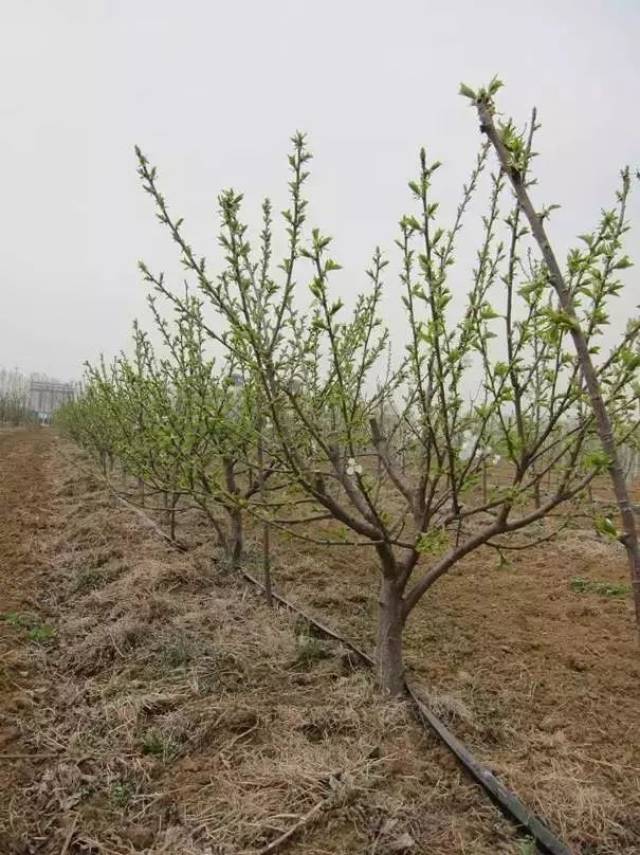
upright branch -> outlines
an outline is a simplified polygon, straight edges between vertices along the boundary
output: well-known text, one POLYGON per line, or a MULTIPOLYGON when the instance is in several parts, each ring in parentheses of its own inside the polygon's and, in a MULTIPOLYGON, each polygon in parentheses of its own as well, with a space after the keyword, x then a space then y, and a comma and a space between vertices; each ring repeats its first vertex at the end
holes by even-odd
POLYGON ((522 155, 522 139, 513 134, 512 124, 497 126, 495 120, 494 97, 502 83, 494 78, 487 88, 474 92, 467 87, 462 86, 462 94, 471 99, 477 109, 481 132, 486 134, 496 152, 503 171, 508 177, 519 205, 527 219, 533 236, 544 259, 550 283, 555 291, 576 351, 580 369, 591 402, 602 447, 607 457, 607 466, 620 513, 623 529, 621 540, 627 551, 637 623, 640 630, 640 546, 636 521, 614 435, 612 422, 603 397, 601 387, 591 354, 588 340, 578 318, 573 294, 565 279, 546 232, 544 224, 546 212, 537 212, 531 200, 526 179, 526 159, 522 155))

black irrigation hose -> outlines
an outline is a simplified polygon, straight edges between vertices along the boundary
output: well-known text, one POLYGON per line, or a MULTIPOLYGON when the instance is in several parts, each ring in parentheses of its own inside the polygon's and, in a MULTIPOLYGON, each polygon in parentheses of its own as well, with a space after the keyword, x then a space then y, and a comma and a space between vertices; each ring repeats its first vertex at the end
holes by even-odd
POLYGON ((499 781, 490 770, 477 761, 462 742, 458 740, 444 724, 430 711, 417 691, 405 680, 407 690, 417 709, 419 718, 423 726, 431 728, 447 746, 469 774, 488 794, 491 799, 508 818, 534 838, 539 849, 551 855, 572 855, 569 847, 559 838, 533 813, 527 808, 519 798, 499 781))
MULTIPOLYGON (((405 677, 405 689, 415 706, 419 720, 423 727, 434 731, 473 779, 485 790, 491 799, 509 819, 535 839, 538 848, 549 855, 572 855, 570 848, 547 828, 544 823, 523 804, 518 797, 501 783, 492 772, 477 760, 464 745, 427 706, 425 700, 405 677)), ((375 667, 374 658, 319 620, 315 618, 281 595, 273 590, 272 599, 301 617, 311 625, 323 636, 340 643, 354 654, 369 667, 375 667)), ((264 585, 247 571, 241 570, 243 577, 260 590, 264 592, 264 585)))

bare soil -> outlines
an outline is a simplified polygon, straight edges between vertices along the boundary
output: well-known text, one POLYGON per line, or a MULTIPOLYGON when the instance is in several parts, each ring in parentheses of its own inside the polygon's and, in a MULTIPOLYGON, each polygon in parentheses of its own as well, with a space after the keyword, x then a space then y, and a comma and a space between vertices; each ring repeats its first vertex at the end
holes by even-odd
POLYGON ((38 772, 38 763, 31 758, 32 750, 24 734, 38 706, 46 703, 50 690, 49 676, 33 652, 33 643, 28 638, 37 616, 46 618, 39 605, 39 596, 47 572, 43 543, 50 520, 49 504, 51 489, 46 469, 50 438, 44 433, 5 429, 0 434, 0 605, 3 619, 0 623, 0 752, 2 756, 15 755, 17 759, 0 761, 0 849, 2 853, 11 851, 8 840, 10 822, 14 810, 13 803, 20 789, 29 786, 38 772), (7 823, 2 811, 6 811, 7 823))
MULTIPOLYGON (((419 682, 428 687, 432 704, 460 739, 581 855, 612 855, 640 853, 640 651, 630 595, 626 556, 621 544, 601 541, 592 529, 570 529, 556 542, 528 551, 509 553, 509 562, 503 565, 489 548, 474 553, 434 586, 411 616, 406 631, 406 663, 419 682)), ((375 622, 377 569, 372 555, 364 550, 336 548, 332 551, 281 539, 275 584, 315 612, 325 614, 349 636, 372 648, 375 622)))
MULTIPOLYGON (((0 557, 2 670, 0 772, 0 854, 115 855, 137 852, 183 855, 256 855, 289 831, 297 829, 276 851, 308 855, 418 853, 525 853, 531 851, 437 741, 418 727, 405 703, 382 701, 368 672, 355 666, 343 649, 313 637, 308 628, 283 611, 272 612, 217 559, 194 521, 190 537, 195 546, 185 555, 172 550, 127 509, 115 504, 98 479, 83 469, 82 456, 47 429, 3 433, 0 437, 0 557)), ((440 615, 434 601, 411 628, 410 647, 417 652, 422 630, 428 654, 409 657, 441 692, 451 682, 452 699, 438 700, 495 763, 512 766, 518 783, 520 766, 513 758, 537 729, 535 708, 547 690, 516 706, 520 683, 504 686, 498 674, 475 669, 474 656, 499 657, 509 629, 501 623, 495 640, 464 624, 464 610, 483 593, 458 582, 457 600, 442 593, 448 609, 440 615), (476 689, 458 689, 460 669, 466 669, 476 689), (488 720, 495 717, 494 753, 488 748, 488 720), (464 637, 467 651, 462 662, 458 651, 464 637)), ((296 545, 281 544, 277 580, 360 636, 367 637, 372 600, 361 584, 372 567, 329 555, 312 556, 296 545), (334 604, 340 579, 334 574, 341 571, 350 605, 334 604)), ((530 745, 535 776, 525 795, 539 791, 538 751, 553 768, 541 802, 546 809, 564 765, 575 775, 573 752, 566 758, 556 727, 530 745)), ((589 808, 606 814, 614 784, 605 788, 607 766, 580 766, 598 773, 589 808)), ((617 696, 600 719, 629 729, 617 734, 618 753, 607 759, 618 764, 625 741, 633 736, 627 713, 608 718, 622 704, 617 696)), ((598 819, 609 842, 635 803, 636 785, 628 784, 625 803, 608 820, 598 819)), ((629 824, 618 835, 618 852, 634 852, 629 824)), ((624 605, 616 602, 610 624, 627 621, 624 605)), ((605 748, 581 748, 590 757, 605 757, 605 748)), ((605 667, 590 676, 594 684, 607 679, 605 667)), ((608 842, 583 852, 614 852, 608 842)), ((624 627, 612 636, 624 648, 624 627)), ((519 667, 529 660, 518 647, 519 667)), ((604 698, 607 686, 589 689, 604 698)), ((627 763, 637 765, 633 746, 627 763)), ((514 677, 505 664, 503 681, 514 677)))

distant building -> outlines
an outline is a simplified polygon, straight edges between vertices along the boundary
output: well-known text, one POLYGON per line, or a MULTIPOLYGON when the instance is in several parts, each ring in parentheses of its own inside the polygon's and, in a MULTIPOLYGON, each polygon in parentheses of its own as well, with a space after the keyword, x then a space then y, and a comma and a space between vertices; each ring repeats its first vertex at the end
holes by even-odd
POLYGON ((70 383, 62 383, 44 380, 32 380, 30 386, 30 409, 37 413, 41 423, 49 423, 54 412, 63 405, 75 399, 75 385, 70 383))

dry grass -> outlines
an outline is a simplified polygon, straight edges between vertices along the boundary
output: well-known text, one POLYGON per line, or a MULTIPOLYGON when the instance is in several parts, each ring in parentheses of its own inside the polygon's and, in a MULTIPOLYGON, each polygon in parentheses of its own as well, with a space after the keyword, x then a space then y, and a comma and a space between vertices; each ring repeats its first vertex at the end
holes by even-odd
MULTIPOLYGON (((272 614, 257 596, 234 578, 208 546, 207 532, 198 519, 184 514, 182 535, 192 548, 187 555, 171 551, 122 506, 113 506, 99 483, 65 463, 48 431, 31 447, 20 431, 3 439, 15 445, 16 477, 11 515, 22 538, 0 540, 0 554, 22 569, 12 607, 55 632, 35 642, 19 624, 8 628, 10 645, 0 673, 2 750, 32 755, 1 770, 0 852, 15 855, 34 853, 133 853, 189 855, 253 855, 308 817, 280 850, 308 855, 347 853, 525 853, 529 851, 433 737, 423 732, 403 704, 382 702, 370 679, 338 646, 319 640, 283 610, 272 614), (25 467, 38 465, 42 488, 24 493, 25 467)), ((407 661, 428 688, 431 707, 581 855, 638 855, 640 851, 640 673, 631 610, 625 598, 572 589, 575 577, 616 584, 626 581, 623 551, 573 529, 558 543, 515 557, 509 566, 498 566, 492 552, 477 553, 441 582, 415 612, 407 631, 407 661)), ((275 576, 284 592, 370 648, 375 617, 377 572, 372 554, 359 550, 324 550, 277 538, 275 576)))
MULTIPOLYGON (((306 816, 311 817, 280 850, 310 855, 325 853, 517 853, 514 832, 472 784, 465 780, 449 754, 415 723, 406 705, 382 701, 367 672, 353 667, 342 649, 306 635, 303 626, 284 611, 272 613, 255 594, 228 574, 204 544, 186 555, 171 552, 123 508, 113 506, 98 483, 65 467, 51 440, 47 478, 42 487, 49 528, 40 544, 44 567, 34 599, 35 612, 48 615, 56 634, 46 644, 32 645, 19 636, 32 671, 29 710, 4 710, 18 730, 20 750, 33 758, 13 765, 12 795, 0 812, 0 849, 4 854, 49 853, 220 855, 258 852, 306 816)), ((461 699, 450 693, 437 701, 456 721, 470 714, 461 699)))

